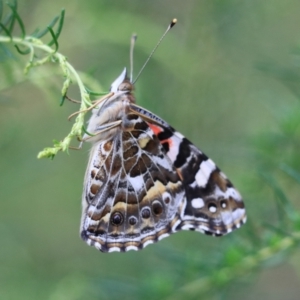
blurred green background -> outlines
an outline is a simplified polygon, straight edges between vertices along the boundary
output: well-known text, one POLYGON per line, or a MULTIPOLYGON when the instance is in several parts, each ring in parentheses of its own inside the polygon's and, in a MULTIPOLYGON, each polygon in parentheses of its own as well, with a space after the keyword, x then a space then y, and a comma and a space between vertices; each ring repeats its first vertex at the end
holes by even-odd
MULTIPOLYGON (((79 238, 83 177, 88 159, 89 145, 84 145, 83 151, 70 151, 69 155, 60 152, 54 160, 36 160, 37 153, 47 146, 51 146, 53 139, 60 140, 69 132, 71 124, 66 117, 79 108, 75 105, 67 102, 59 108, 60 94, 63 78, 56 65, 33 69, 26 78, 21 72, 27 60, 10 47, 13 57, 1 49, 0 56, 0 152, 0 299, 164 299, 176 295, 178 290, 197 279, 209 276, 220 268, 234 264, 236 257, 251 255, 267 245, 267 224, 276 227, 283 225, 270 182, 274 179, 293 206, 299 210, 299 183, 277 170, 281 166, 292 166, 295 172, 300 169, 300 159, 296 150, 299 144, 300 54, 300 2, 296 0, 260 0, 142 1, 135 0, 111 1, 97 0, 83 1, 75 0, 47 1, 27 0, 20 1, 18 10, 29 33, 38 27, 44 28, 62 8, 66 9, 65 25, 59 39, 61 52, 78 71, 90 72, 106 91, 125 66, 129 67, 129 40, 133 32, 138 34, 134 58, 134 70, 135 76, 172 18, 177 17, 178 23, 170 32, 149 63, 136 84, 136 96, 138 104, 157 114, 190 139, 218 164, 244 196, 249 222, 241 229, 228 236, 218 239, 192 232, 180 232, 139 252, 103 254, 88 246, 79 238)), ((218 283, 204 295, 186 296, 181 299, 299 299, 300 254, 296 251, 282 253, 262 265, 233 278, 225 285, 218 283)), ((75 87, 69 96, 79 97, 75 87)))

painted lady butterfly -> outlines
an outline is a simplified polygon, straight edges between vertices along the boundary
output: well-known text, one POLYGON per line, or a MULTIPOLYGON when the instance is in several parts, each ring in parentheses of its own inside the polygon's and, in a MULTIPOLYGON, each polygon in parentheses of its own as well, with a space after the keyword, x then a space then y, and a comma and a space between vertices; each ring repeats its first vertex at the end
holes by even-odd
POLYGON ((244 224, 246 220, 245 208, 241 196, 224 174, 218 168, 215 163, 183 136, 162 119, 149 111, 136 105, 133 93, 133 83, 128 79, 126 69, 120 75, 113 83, 111 89, 113 95, 103 100, 93 111, 87 129, 93 136, 86 135, 82 138, 93 143, 86 173, 82 200, 83 212, 81 223, 81 237, 90 245, 104 252, 139 250, 180 230, 194 230, 216 236, 220 236, 228 233, 244 224))

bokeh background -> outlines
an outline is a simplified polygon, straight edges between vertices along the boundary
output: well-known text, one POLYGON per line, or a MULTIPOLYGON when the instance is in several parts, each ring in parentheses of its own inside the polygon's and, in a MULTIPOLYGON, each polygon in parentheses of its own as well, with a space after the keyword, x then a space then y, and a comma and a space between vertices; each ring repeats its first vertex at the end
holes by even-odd
MULTIPOLYGON (((106 92, 125 66, 129 67, 129 41, 132 33, 138 34, 134 58, 135 76, 173 17, 177 17, 178 23, 167 36, 143 72, 136 85, 136 96, 138 104, 157 114, 190 139, 218 164, 239 189, 245 200, 249 220, 246 226, 228 236, 216 239, 193 232, 180 232, 139 252, 103 254, 88 246, 79 238, 83 177, 88 159, 89 145, 84 145, 83 150, 60 153, 52 160, 36 160, 37 153, 45 147, 51 146, 53 139, 60 140, 69 132, 71 125, 66 116, 78 109, 77 105, 67 102, 60 108, 59 103, 63 78, 57 66, 51 64, 32 70, 28 76, 21 74, 27 58, 20 55, 10 46, 11 54, 1 48, 0 55, 0 247, 0 299, 11 299, 171 299, 182 288, 202 278, 208 278, 225 266, 229 266, 242 256, 255 255, 255 251, 268 246, 266 237, 273 233, 266 228, 281 228, 284 237, 289 221, 280 222, 273 182, 295 210, 299 209, 299 184, 292 178, 277 171, 278 166, 292 166, 296 176, 300 166, 295 144, 299 146, 300 94, 299 46, 300 38, 300 2, 296 0, 243 0, 185 0, 144 1, 132 0, 115 1, 95 0, 84 1, 74 0, 47 1, 28 0, 19 2, 18 10, 29 33, 36 28, 44 28, 62 8, 66 9, 65 24, 59 40, 59 50, 78 71, 89 73, 106 92)), ((278 254, 255 268, 235 274, 223 285, 219 283, 198 296, 185 295, 180 299, 299 299, 300 256, 296 249, 278 254)), ((79 97, 75 87, 70 93, 73 98, 79 97)))

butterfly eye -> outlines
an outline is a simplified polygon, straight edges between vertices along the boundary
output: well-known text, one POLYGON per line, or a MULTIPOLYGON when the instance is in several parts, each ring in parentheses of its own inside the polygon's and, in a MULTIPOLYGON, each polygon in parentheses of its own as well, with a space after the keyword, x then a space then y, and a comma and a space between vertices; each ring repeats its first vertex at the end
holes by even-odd
POLYGON ((133 89, 133 85, 129 82, 124 81, 124 82, 119 85, 118 90, 121 91, 132 91, 133 89))
POLYGON ((208 208, 211 213, 216 213, 217 209, 217 207, 214 203, 210 203, 209 205, 208 203, 208 208))
POLYGON ((111 220, 111 222, 112 224, 117 226, 122 224, 124 219, 122 214, 120 212, 116 212, 112 215, 111 220))
POLYGON ((146 207, 147 208, 143 208, 141 214, 142 218, 147 219, 150 217, 150 209, 146 207))
POLYGON ((152 205, 152 209, 155 215, 159 215, 163 212, 163 208, 162 204, 158 201, 154 201, 152 205))
POLYGON ((128 221, 131 226, 132 224, 132 226, 136 224, 137 223, 137 219, 138 218, 131 216, 128 221))

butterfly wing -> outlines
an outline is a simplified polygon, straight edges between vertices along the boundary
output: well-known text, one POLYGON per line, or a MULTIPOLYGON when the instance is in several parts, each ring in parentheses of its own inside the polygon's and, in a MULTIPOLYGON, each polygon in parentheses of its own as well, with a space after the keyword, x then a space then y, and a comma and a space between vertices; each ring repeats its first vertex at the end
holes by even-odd
POLYGON ((184 185, 186 196, 186 202, 184 208, 180 213, 182 222, 178 225, 177 230, 184 229, 196 230, 208 234, 217 235, 224 235, 241 226, 246 220, 246 216, 244 204, 240 195, 226 176, 215 164, 215 163, 182 135, 169 126, 163 121, 159 125, 159 117, 154 116, 155 123, 148 122, 151 129, 157 136, 177 171, 184 185))
POLYGON ((176 230, 196 230, 207 234, 219 236, 226 234, 239 227, 246 222, 246 214, 244 204, 241 196, 223 172, 216 166, 214 162, 181 134, 173 129, 171 126, 159 117, 149 111, 134 104, 131 104, 130 109, 134 112, 142 116, 158 139, 163 147, 165 152, 170 159, 179 176, 182 181, 185 191, 185 201, 183 207, 179 207, 179 213, 181 217, 181 223, 177 226, 176 230))
POLYGON ((181 222, 178 207, 183 207, 185 201, 183 185, 179 175, 157 136, 142 118, 133 114, 124 116, 122 127, 109 139, 99 141, 93 146, 85 179, 85 187, 83 195, 83 215, 81 225, 81 236, 89 244, 104 252, 136 250, 142 249, 149 244, 168 236, 181 222))

